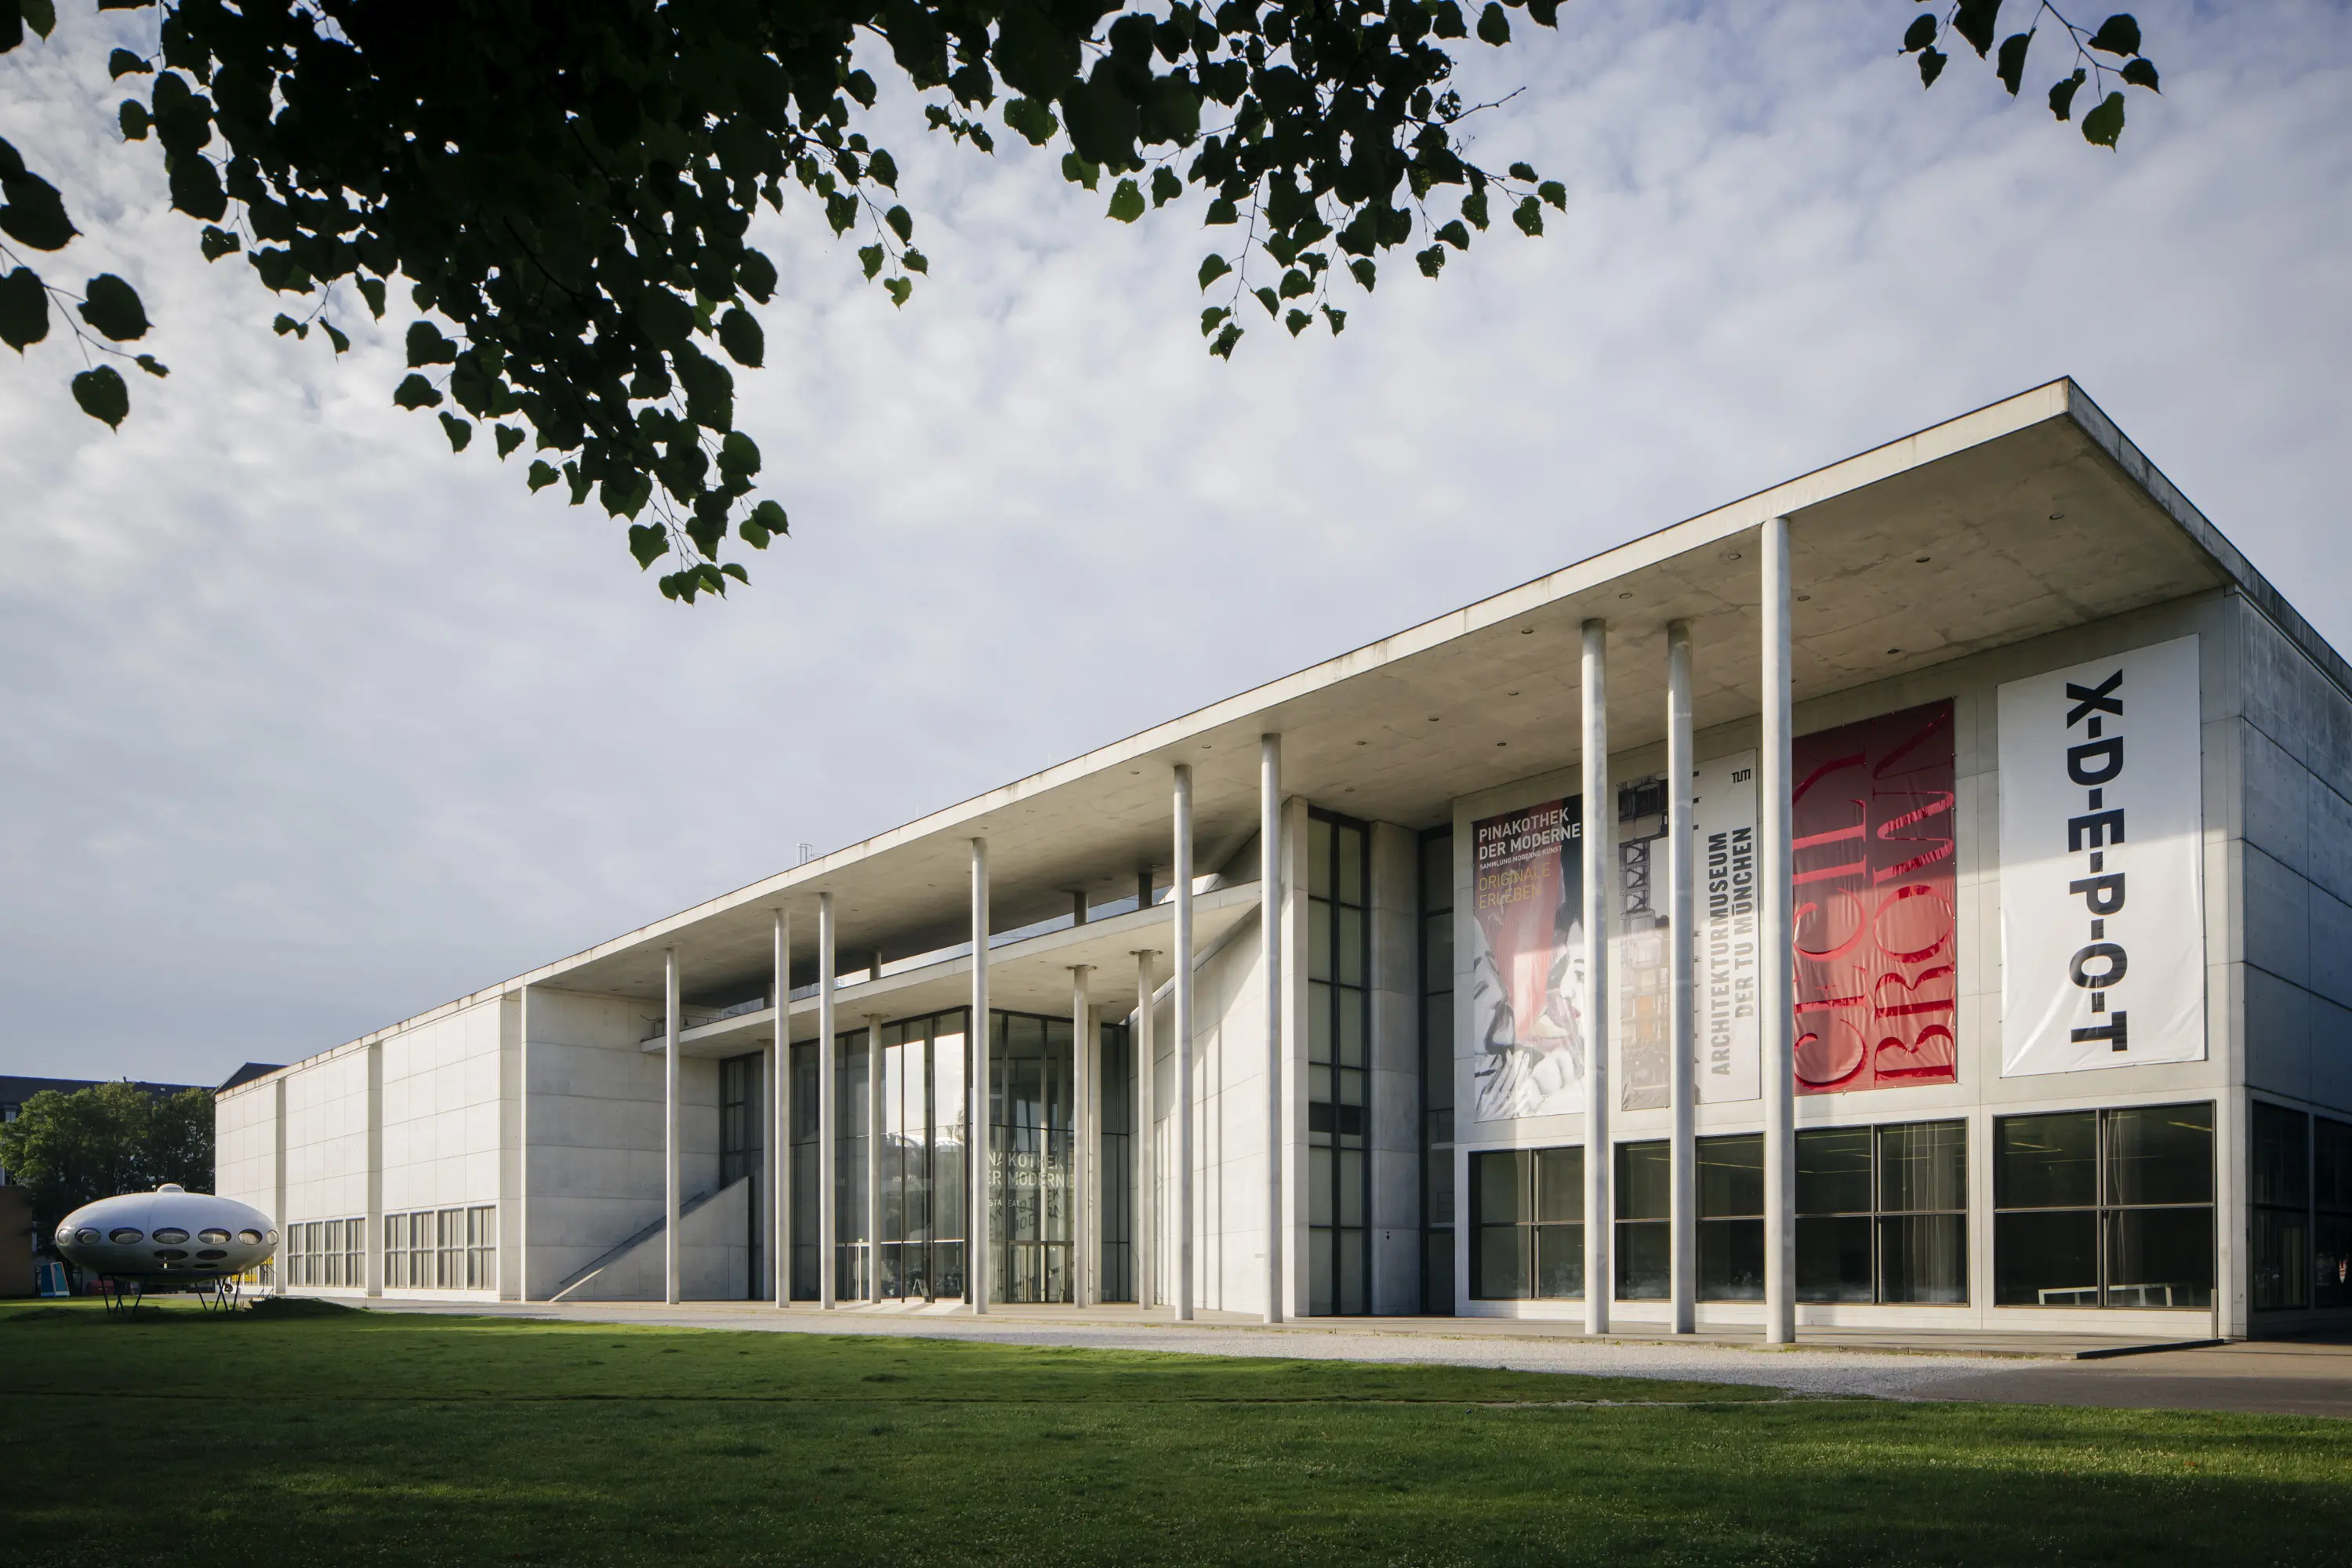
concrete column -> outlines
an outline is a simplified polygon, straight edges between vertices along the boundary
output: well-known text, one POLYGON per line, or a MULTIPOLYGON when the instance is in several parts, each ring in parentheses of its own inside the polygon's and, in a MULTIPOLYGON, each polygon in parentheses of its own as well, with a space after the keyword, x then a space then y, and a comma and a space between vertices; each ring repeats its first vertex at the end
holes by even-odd
POLYGON ((502 1226, 500 1239, 502 1297, 519 1301, 530 1301, 530 1058, 531 987, 525 985, 520 991, 518 1013, 518 1089, 516 1172, 516 1221, 510 1237, 502 1226), (503 1272, 507 1257, 514 1258, 511 1296, 508 1294, 509 1277, 503 1272))
POLYGON ((367 1095, 366 1160, 366 1234, 364 1243, 364 1289, 370 1297, 381 1297, 384 1284, 384 1205, 383 1201, 384 1128, 383 1041, 373 1041, 366 1048, 367 1095))
POLYGON ((817 1180, 819 1302, 823 1310, 836 1308, 838 1194, 836 1057, 836 984, 837 929, 831 892, 819 893, 818 1128, 819 1166, 817 1180))
POLYGON ((1097 1304, 1095 1283, 1099 1250, 1096 1220, 1097 1122, 1094 1098, 1095 1033, 1088 988, 1089 965, 1071 965, 1074 1079, 1072 1181, 1073 1304, 1081 1308, 1097 1304))
POLYGON ((1671 1328, 1675 1334, 1694 1332, 1696 1268, 1693 973, 1694 912, 1693 879, 1695 846, 1691 805, 1694 772, 1691 692, 1691 629, 1688 622, 1676 620, 1667 626, 1667 865, 1669 941, 1669 1023, 1671 1131, 1671 1328))
POLYGON ((1787 518, 1768 519, 1761 530, 1761 745, 1759 749, 1759 994, 1765 1123, 1766 1342, 1779 1344, 1795 1342, 1794 1140, 1791 847, 1792 723, 1790 563, 1787 518))
POLYGON ((1286 1012, 1282 980, 1283 921, 1282 916, 1283 826, 1281 778, 1281 736, 1269 733, 1261 736, 1261 817, 1260 838, 1261 886, 1261 967, 1265 984, 1266 1047, 1266 1117, 1265 1302, 1262 1320, 1271 1325, 1284 1321, 1285 1245, 1286 1238, 1283 1196, 1284 1121, 1283 1101, 1286 1012))
POLYGON ((1158 1175, 1157 1132, 1154 1118, 1154 1083, 1156 1073, 1154 950, 1135 951, 1138 995, 1137 1022, 1133 1039, 1136 1067, 1136 1135, 1134 1140, 1133 1236, 1136 1298, 1139 1309, 1154 1306, 1157 1293, 1157 1261, 1160 1236, 1156 1194, 1158 1175))
POLYGON ((989 1225, 991 1130, 990 1121, 990 1051, 992 1033, 989 980, 990 889, 987 841, 977 837, 971 841, 971 1016, 968 1036, 971 1051, 970 1128, 971 1169, 966 1188, 971 1211, 967 1229, 967 1274, 974 1313, 985 1315, 990 1310, 992 1240, 989 1225))
POLYGON ((1173 769, 1173 1003, 1176 1143, 1176 1245, 1174 1303, 1178 1321, 1190 1321, 1194 1315, 1193 1159, 1192 1136, 1193 954, 1192 776, 1190 765, 1179 763, 1173 769))
POLYGON ((287 1216, 288 1194, 288 1113, 286 1079, 282 1071, 273 1083, 273 1224, 281 1238, 272 1260, 272 1294, 282 1296, 287 1293, 287 1255, 291 1249, 290 1227, 287 1216))
POLYGON ((882 1194, 883 1142, 887 1121, 884 1096, 884 1054, 879 1034, 885 1021, 880 1015, 866 1015, 866 1021, 867 1037, 868 1098, 866 1178, 866 1259, 864 1300, 879 1302, 883 1205, 882 1194))
POLYGON ((680 1052, 681 1016, 680 984, 677 949, 674 945, 665 950, 665 1204, 664 1258, 665 1301, 674 1305, 681 1300, 681 1135, 682 1126, 680 1052))
POLYGON ((1617 874, 1613 853, 1614 802, 1609 764, 1606 701, 1606 622, 1593 618, 1582 624, 1581 683, 1582 731, 1582 911, 1585 982, 1581 1026, 1585 1047, 1586 1147, 1585 1168, 1585 1315, 1588 1334, 1607 1333, 1613 1294, 1612 1245, 1612 1147, 1610 1135, 1611 1086, 1609 1068, 1611 993, 1608 934, 1617 874))
POLYGON ((771 1165, 772 1236, 774 1302, 780 1308, 788 1307, 791 1300, 792 1212, 790 1043, 790 918, 782 906, 772 911, 772 984, 775 998, 774 1040, 771 1058, 771 1135, 768 1155, 771 1165))

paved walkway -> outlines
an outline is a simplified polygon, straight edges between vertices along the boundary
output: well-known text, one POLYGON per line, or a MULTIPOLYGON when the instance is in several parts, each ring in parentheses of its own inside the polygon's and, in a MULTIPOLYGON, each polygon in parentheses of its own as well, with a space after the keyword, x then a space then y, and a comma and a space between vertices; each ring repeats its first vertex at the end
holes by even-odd
POLYGON ((1759 1333, 1723 1331, 1677 1340, 1641 1331, 1593 1341, 1564 1324, 1472 1319, 1318 1320, 1271 1328, 1223 1313, 1185 1325, 1132 1310, 1102 1309, 1087 1313, 1013 1309, 981 1319, 950 1309, 856 1308, 830 1312, 738 1303, 514 1305, 400 1303, 377 1310, 807 1333, 902 1335, 999 1342, 1279 1358, 1432 1363, 1767 1385, 1803 1394, 2257 1412, 2352 1417, 2352 1342, 2263 1342, 2130 1353, 2147 1343, 2107 1337, 1969 1333, 1931 1337, 1859 1331, 1805 1331, 1799 1347, 1763 1347, 1759 1333))

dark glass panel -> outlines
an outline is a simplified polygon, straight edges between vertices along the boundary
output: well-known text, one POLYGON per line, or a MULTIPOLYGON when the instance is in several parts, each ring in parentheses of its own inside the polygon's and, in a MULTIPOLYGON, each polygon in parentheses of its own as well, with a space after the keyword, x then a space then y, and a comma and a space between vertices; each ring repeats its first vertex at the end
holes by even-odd
POLYGON ((1580 1224, 1541 1225, 1535 1227, 1536 1271, 1534 1295, 1541 1299, 1580 1299, 1583 1293, 1584 1266, 1584 1226, 1580 1224))
MULTIPOLYGON (((1310 1229, 1308 1240, 1309 1279, 1309 1313, 1317 1315, 1329 1314, 1333 1310, 1336 1298, 1333 1233, 1327 1228, 1310 1229)), ((1516 1230, 1505 1229, 1498 1233, 1507 1239, 1517 1234, 1516 1230)), ((1474 1259, 1474 1275, 1477 1271, 1478 1260, 1474 1259)))
POLYGON ((1622 1300, 1667 1300, 1670 1294, 1671 1246, 1670 1226, 1664 1222, 1620 1222, 1615 1226, 1616 1260, 1616 1298, 1622 1300))
POLYGON ((2314 1306, 2324 1309, 2352 1306, 2352 1215, 2325 1213, 2317 1217, 2315 1228, 2315 1270, 2314 1306))
POLYGON ((1618 1219, 1666 1219, 1671 1213, 1671 1157, 1668 1142, 1660 1141, 1617 1145, 1614 1200, 1618 1219))
POLYGON ((2324 1117, 2317 1119, 2315 1130, 2315 1205, 2326 1212, 2352 1213, 2352 1124, 2324 1117))
POLYGON ((1308 978, 1312 981, 1328 982, 1334 978, 1332 958, 1332 910, 1330 904, 1321 898, 1309 899, 1308 978))
POLYGON ((2210 1203, 2213 1190, 2211 1105, 2196 1104, 2109 1110, 2107 1114, 2107 1204, 2122 1205, 2210 1203))
POLYGON ((1331 853, 1332 824, 1321 816, 1310 816, 1308 827, 1309 893, 1318 898, 1328 899, 1332 895, 1331 853))
POLYGON ((1761 1133, 1697 1139, 1698 1209, 1701 1219, 1759 1216, 1764 1212, 1763 1142, 1761 1133))
POLYGON ((1797 1220, 1796 1236, 1798 1300, 1806 1301, 1867 1302, 1874 1300, 1872 1264, 1872 1219, 1865 1215, 1832 1217, 1804 1217, 1797 1220))
POLYGON ((2263 1102, 2252 1105, 2250 1201, 2256 1205, 2304 1209, 2311 1201, 2309 1151, 2309 1120, 2304 1112, 2263 1102))
POLYGON ((2213 1280, 2213 1215, 2209 1207, 2113 1211, 2107 1215, 2107 1305, 2114 1307, 2210 1308, 2213 1280))
POLYGON ((1535 1207, 1533 1218, 1541 1223, 1580 1223, 1584 1217, 1583 1150, 1580 1145, 1538 1150, 1534 1152, 1535 1174, 1535 1207))
POLYGON ((2252 1257, 2251 1261, 2252 1306, 2257 1310, 2305 1309, 2310 1305, 2310 1273, 2314 1258, 2309 1218, 2305 1211, 2258 1206, 2251 1214, 2252 1257))
POLYGON ((1995 1215, 1995 1305, 2087 1307, 2098 1305, 2099 1256, 2096 1210, 2038 1210, 1995 1215))
MULTIPOLYGON (((1872 1130, 1865 1128, 1801 1131, 1796 1137, 1796 1212, 1800 1215, 1830 1215, 1864 1213, 1871 1211, 1872 1130)), ((1803 1280, 1802 1243, 1801 1239, 1800 1280, 1803 1280)), ((1806 1299, 1845 1300, 1852 1298, 1831 1296, 1806 1299)))
POLYGON ((1421 842, 1421 882, 1424 907, 1433 910, 1450 908, 1453 902, 1453 843, 1450 832, 1440 831, 1425 836, 1421 842))
POLYGON ((1879 1220, 1880 1300, 1892 1304, 1964 1304, 1969 1300, 1965 1216, 1959 1214, 1891 1215, 1879 1220))
POLYGON ((1437 1315, 1452 1315, 1454 1310, 1454 1231, 1450 1228, 1433 1228, 1423 1234, 1423 1313, 1437 1315))
POLYGON ((1995 1132, 1996 1205, 2002 1208, 2051 1208, 2090 1205, 2097 1201, 2096 1166, 2097 1113, 2084 1111, 1998 1119, 1995 1132))
POLYGON ((1336 896, 1341 904, 1361 906, 1366 902, 1364 879, 1365 836, 1361 829, 1353 826, 1335 825, 1333 847, 1336 859, 1337 884, 1336 896))
POLYGON ((1425 990, 1435 994, 1452 989, 1453 967, 1453 917, 1451 910, 1441 907, 1423 921, 1424 954, 1423 982, 1425 990))
POLYGON ((1524 1213, 1528 1196, 1529 1152, 1515 1150, 1474 1152, 1471 1155, 1473 1199, 1479 1223, 1486 1225, 1518 1224, 1531 1217, 1524 1213))
POLYGON ((1881 1189, 1879 1206, 1885 1212, 1964 1211, 1967 1206, 1966 1123, 1958 1121, 1884 1126, 1878 1130, 1881 1189))
POLYGON ((1761 1219, 1702 1220, 1698 1226, 1698 1299, 1708 1300, 1748 1300, 1764 1299, 1765 1227, 1761 1219))
POLYGON ((1454 1168, 1452 1150, 1433 1151, 1425 1166, 1424 1224, 1432 1227, 1449 1226, 1455 1221, 1454 1168))
POLYGON ((1342 905, 1338 910, 1338 931, 1335 957, 1336 979, 1345 986, 1362 986, 1365 983, 1365 913, 1360 909, 1342 905))

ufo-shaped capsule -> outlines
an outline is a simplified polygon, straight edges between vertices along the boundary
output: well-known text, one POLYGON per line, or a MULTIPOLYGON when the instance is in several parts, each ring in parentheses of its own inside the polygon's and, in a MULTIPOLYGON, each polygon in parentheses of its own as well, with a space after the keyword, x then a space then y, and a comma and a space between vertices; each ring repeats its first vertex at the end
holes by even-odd
POLYGON ((121 1279, 205 1280, 238 1274, 257 1267, 275 1252, 279 1237, 269 1217, 247 1205, 218 1195, 189 1193, 177 1184, 166 1184, 153 1192, 119 1194, 86 1205, 66 1217, 53 1237, 58 1252, 79 1268, 100 1275, 121 1279))

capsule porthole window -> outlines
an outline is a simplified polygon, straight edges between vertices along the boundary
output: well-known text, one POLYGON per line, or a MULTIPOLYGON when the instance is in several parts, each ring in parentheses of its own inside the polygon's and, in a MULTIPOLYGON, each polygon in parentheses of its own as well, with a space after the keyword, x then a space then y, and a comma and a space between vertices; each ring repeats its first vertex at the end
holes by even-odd
POLYGON ((158 1243, 173 1246, 186 1242, 189 1235, 184 1230, 175 1227, 168 1227, 153 1232, 153 1239, 158 1243))

